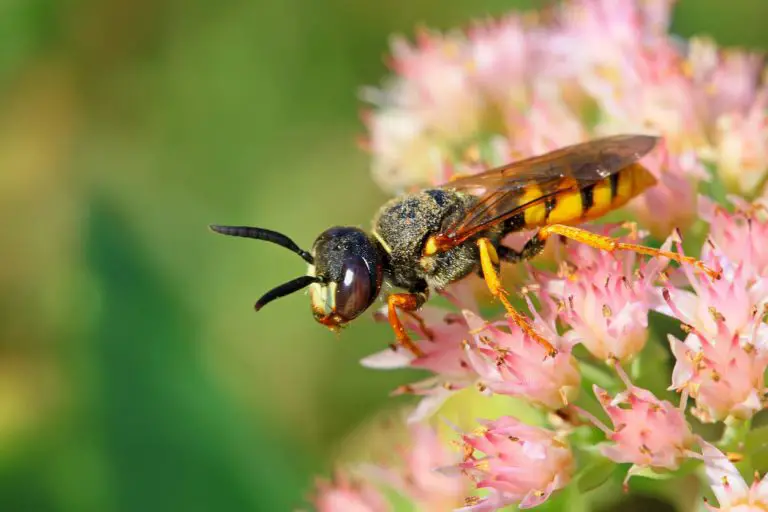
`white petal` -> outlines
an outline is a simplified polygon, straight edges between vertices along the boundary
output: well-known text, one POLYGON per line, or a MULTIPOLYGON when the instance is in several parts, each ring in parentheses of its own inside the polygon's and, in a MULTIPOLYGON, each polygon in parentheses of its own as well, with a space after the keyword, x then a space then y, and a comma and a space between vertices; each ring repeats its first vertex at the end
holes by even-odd
POLYGON ((719 449, 708 443, 700 441, 705 462, 706 468, 706 473, 713 491, 717 498, 721 508, 729 507, 732 502, 742 498, 746 498, 749 492, 748 486, 736 468, 719 449), (727 488, 725 485, 727 481, 727 488))
MULTIPOLYGON (((686 318, 682 318, 679 320, 689 323, 695 319, 697 311, 697 306, 699 298, 696 294, 685 290, 677 289, 670 289, 671 300, 674 304, 686 318)), ((674 318, 677 316, 671 310, 666 301, 662 301, 655 309, 658 312, 674 318)))
POLYGON ((395 350, 387 349, 368 356, 360 360, 360 364, 366 368, 377 369, 395 369, 408 367, 413 359, 412 355, 404 350, 400 349, 395 350))
POLYGON ((407 419, 407 424, 417 423, 430 417, 436 412, 453 393, 453 391, 450 391, 443 388, 436 388, 432 394, 427 395, 421 400, 417 406, 409 415, 407 419))

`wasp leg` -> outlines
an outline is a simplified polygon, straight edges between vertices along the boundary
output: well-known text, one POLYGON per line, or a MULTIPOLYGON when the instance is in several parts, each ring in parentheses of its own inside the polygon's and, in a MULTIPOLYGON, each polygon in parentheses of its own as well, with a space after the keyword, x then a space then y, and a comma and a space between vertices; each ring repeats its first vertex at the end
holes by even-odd
POLYGON ((427 299, 426 293, 420 293, 404 293, 392 294, 387 298, 388 308, 388 319, 391 326, 395 333, 398 344, 405 348, 417 357, 425 355, 418 346, 411 340, 397 314, 397 307, 405 312, 410 313, 417 310, 427 299))
POLYGON ((502 287, 496 267, 499 263, 499 256, 492 242, 486 238, 481 238, 477 240, 478 248, 479 246, 481 266, 485 281, 492 295, 502 302, 510 319, 527 335, 547 350, 548 356, 553 357, 557 354, 557 350, 545 339, 534 330, 527 318, 517 312, 509 301, 506 296, 508 292, 502 287))
POLYGON ((528 260, 538 255, 544 250, 546 243, 546 239, 534 236, 530 239, 529 239, 520 251, 515 250, 505 246, 501 245, 497 248, 498 256, 500 259, 511 263, 518 263, 522 261, 528 260))
POLYGON ((545 240, 551 234, 556 234, 609 252, 624 250, 657 257, 664 257, 682 264, 690 264, 714 280, 721 278, 721 273, 710 268, 695 258, 684 256, 673 252, 661 250, 640 245, 620 242, 612 238, 567 225, 553 224, 540 229, 536 236, 545 240))
POLYGON ((425 336, 430 340, 434 340, 434 334, 432 330, 428 328, 423 318, 418 314, 412 311, 405 310, 405 313, 415 321, 416 321, 419 326, 419 328, 425 336))

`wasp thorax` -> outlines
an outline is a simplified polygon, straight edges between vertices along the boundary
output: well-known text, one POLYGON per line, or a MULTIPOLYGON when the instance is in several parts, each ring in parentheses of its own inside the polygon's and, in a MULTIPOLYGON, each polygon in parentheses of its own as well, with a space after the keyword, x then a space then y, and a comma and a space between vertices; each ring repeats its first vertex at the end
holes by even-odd
POLYGON ((310 286, 310 295, 314 316, 320 323, 332 327, 348 322, 361 314, 372 304, 379 294, 383 275, 383 269, 376 243, 361 229, 350 227, 333 227, 320 234, 311 249, 315 264, 310 266, 309 274, 317 277, 320 281, 310 286))

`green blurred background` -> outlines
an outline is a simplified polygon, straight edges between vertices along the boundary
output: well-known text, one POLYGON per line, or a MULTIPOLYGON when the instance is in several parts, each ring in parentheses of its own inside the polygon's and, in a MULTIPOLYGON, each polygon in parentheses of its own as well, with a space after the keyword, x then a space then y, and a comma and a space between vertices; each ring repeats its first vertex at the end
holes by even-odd
MULTIPOLYGON (((328 472, 332 458, 351 430, 380 408, 399 403, 386 393, 411 375, 363 370, 356 361, 390 342, 390 331, 366 317, 337 338, 313 323, 306 296, 289 297, 254 315, 251 304, 267 288, 305 272, 303 261, 284 250, 261 243, 218 237, 206 231, 208 222, 253 224, 282 230, 306 247, 322 229, 337 223, 366 225, 383 197, 367 176, 368 158, 354 142, 361 133, 357 87, 381 81, 390 33, 411 33, 419 23, 444 29, 524 3, 499 0, 392 0, 385 3, 350 0, 229 0, 224 2, 161 0, 0 0, 0 212, 2 251, 0 286, 0 509, 14 511, 128 511, 289 510, 301 505, 315 473, 328 472)), ((673 25, 678 34, 711 33, 720 43, 768 48, 766 0, 682 0, 673 25)))

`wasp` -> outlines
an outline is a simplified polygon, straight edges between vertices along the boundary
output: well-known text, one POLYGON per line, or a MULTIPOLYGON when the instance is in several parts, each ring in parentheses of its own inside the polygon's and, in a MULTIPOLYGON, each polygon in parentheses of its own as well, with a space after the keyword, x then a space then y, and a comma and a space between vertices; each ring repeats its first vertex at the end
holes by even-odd
POLYGON ((481 274, 492 295, 502 303, 514 324, 554 355, 556 351, 511 304, 499 277, 500 262, 515 263, 530 259, 542 252, 549 236, 556 235, 608 251, 631 251, 692 265, 716 280, 720 274, 692 257, 621 241, 581 229, 577 225, 597 218, 621 206, 656 183, 654 175, 638 161, 655 147, 659 138, 646 135, 616 135, 570 146, 471 175, 460 176, 439 187, 429 188, 394 198, 382 206, 373 220, 373 229, 367 232, 357 227, 337 226, 320 233, 310 251, 303 250, 286 235, 257 227, 211 225, 213 231, 226 235, 257 239, 275 243, 296 253, 308 263, 308 273, 268 291, 254 304, 257 311, 272 301, 308 286, 313 315, 318 322, 332 330, 337 330, 362 314, 378 299, 384 282, 405 291, 386 296, 388 319, 400 345, 417 356, 423 355, 421 349, 411 340, 398 315, 398 310, 419 320, 417 311, 428 299, 431 291, 441 292, 449 285, 473 273, 481 274), (500 243, 506 235, 523 230, 536 230, 519 252, 500 243))

